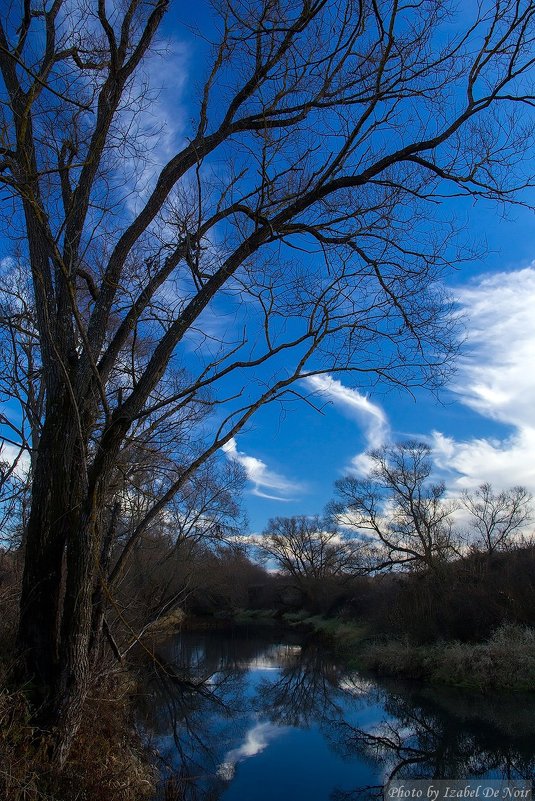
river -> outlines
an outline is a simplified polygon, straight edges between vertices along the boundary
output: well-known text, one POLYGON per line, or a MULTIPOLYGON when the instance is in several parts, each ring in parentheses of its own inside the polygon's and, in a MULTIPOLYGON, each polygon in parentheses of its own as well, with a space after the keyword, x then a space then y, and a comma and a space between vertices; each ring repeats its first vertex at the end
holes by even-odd
POLYGON ((162 778, 156 801, 277 801, 353 801, 382 797, 383 784, 390 778, 406 779, 425 778, 488 778, 533 779, 535 774, 535 695, 487 696, 455 689, 431 687, 415 683, 378 681, 348 668, 321 644, 286 632, 246 630, 240 627, 229 631, 186 632, 157 647, 160 665, 151 670, 140 712, 144 730, 158 762, 162 778))

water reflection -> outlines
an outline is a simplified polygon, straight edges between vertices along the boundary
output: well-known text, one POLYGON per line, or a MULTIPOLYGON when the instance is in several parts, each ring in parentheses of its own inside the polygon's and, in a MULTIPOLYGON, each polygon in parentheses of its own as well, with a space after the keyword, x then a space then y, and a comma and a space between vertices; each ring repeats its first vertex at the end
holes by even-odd
POLYGON ((162 785, 157 799, 202 801, 289 798, 293 801, 350 801, 381 796, 384 783, 391 778, 512 778, 533 779, 535 775, 535 698, 512 696, 489 698, 468 693, 396 683, 376 683, 346 669, 318 644, 277 639, 276 643, 259 636, 244 637, 235 633, 185 634, 159 650, 159 664, 151 670, 142 711, 145 725, 162 765, 162 785))
POLYGON ((343 669, 327 656, 322 648, 315 643, 302 648, 284 661, 277 676, 263 678, 259 684, 254 706, 259 715, 268 719, 277 725, 304 728, 314 723, 320 724, 328 720, 341 718, 343 711, 345 693, 342 685, 345 677, 343 669))
POLYGON ((367 731, 342 720, 334 726, 330 736, 333 747, 345 755, 360 755, 375 761, 382 766, 381 782, 373 787, 355 788, 349 792, 338 791, 332 795, 336 801, 347 801, 364 797, 382 797, 383 783, 391 779, 457 779, 476 778, 533 779, 535 772, 535 706, 533 698, 504 697, 491 699, 462 692, 442 690, 424 690, 398 684, 379 690, 385 714, 379 725, 367 731), (516 719, 514 730, 509 725, 516 719), (530 710, 529 717, 525 713, 527 706, 530 710))

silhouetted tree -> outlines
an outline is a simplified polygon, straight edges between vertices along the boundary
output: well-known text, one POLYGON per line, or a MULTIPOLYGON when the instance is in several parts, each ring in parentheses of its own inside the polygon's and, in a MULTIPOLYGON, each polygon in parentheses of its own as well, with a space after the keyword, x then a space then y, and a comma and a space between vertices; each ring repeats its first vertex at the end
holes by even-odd
POLYGON ((437 284, 451 254, 437 201, 449 193, 506 202, 528 179, 518 167, 533 133, 519 118, 532 102, 527 77, 533 62, 533 4, 527 0, 483 3, 461 12, 462 28, 452 24, 455 4, 434 0, 421 4, 363 3, 350 0, 231 0, 213 9, 213 25, 193 42, 205 58, 204 85, 192 99, 181 141, 158 163, 148 55, 157 48, 169 0, 133 0, 108 6, 104 1, 29 0, 4 6, 0 34, 0 188, 15 260, 31 284, 43 401, 34 441, 30 515, 25 531, 25 563, 18 635, 22 666, 36 688, 44 725, 58 732, 57 759, 65 761, 81 715, 96 646, 94 590, 109 579, 104 543, 113 521, 121 456, 135 428, 162 422, 189 430, 200 406, 225 403, 210 425, 198 426, 185 447, 178 449, 132 535, 139 539, 193 474, 242 428, 261 405, 285 396, 299 378, 323 371, 353 370, 360 380, 392 380, 401 385, 440 382, 454 350, 449 310, 437 284))
POLYGON ((484 550, 490 554, 498 550, 506 550, 514 544, 514 534, 520 531, 533 519, 532 495, 524 487, 519 486, 496 492, 489 483, 484 483, 472 491, 466 491, 462 492, 461 505, 469 512, 469 535, 474 547, 484 550))
POLYGON ((456 504, 445 500, 445 486, 443 482, 433 483, 430 448, 424 443, 410 441, 385 446, 368 454, 370 466, 368 478, 363 479, 348 475, 335 483, 338 500, 330 504, 329 511, 332 517, 366 536, 376 556, 372 561, 374 569, 403 565, 417 569, 426 568, 436 571, 444 561, 451 556, 454 542, 452 516, 456 504))
POLYGON ((290 579, 293 585, 302 593, 305 604, 309 607, 322 606, 336 599, 336 592, 364 570, 364 557, 365 545, 329 525, 318 517, 295 516, 289 518, 279 517, 271 519, 262 535, 257 540, 257 548, 264 557, 270 559, 278 570, 290 579))

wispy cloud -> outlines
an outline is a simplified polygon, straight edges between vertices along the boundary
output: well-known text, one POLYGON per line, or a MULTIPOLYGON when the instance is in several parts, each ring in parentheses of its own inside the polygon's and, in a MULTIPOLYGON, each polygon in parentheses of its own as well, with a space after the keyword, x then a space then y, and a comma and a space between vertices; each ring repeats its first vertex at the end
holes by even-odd
POLYGON ((461 402, 489 420, 510 426, 510 431, 503 437, 477 437, 460 440, 440 432, 433 432, 432 442, 438 466, 458 472, 456 487, 472 487, 486 480, 498 487, 522 484, 535 493, 535 371, 535 269, 535 265, 515 272, 503 272, 485 276, 478 282, 457 291, 457 298, 468 318, 467 353, 461 361, 457 381, 452 388, 461 402))
POLYGON ((188 77, 188 66, 189 52, 185 43, 171 37, 156 42, 156 47, 144 60, 143 68, 136 74, 119 115, 120 128, 135 142, 135 148, 128 150, 123 154, 121 174, 125 176, 130 190, 127 206, 131 214, 137 213, 153 188, 161 169, 177 151, 184 142, 184 134, 187 123, 187 116, 183 102, 183 93, 188 77), (137 157, 142 152, 142 158, 137 157))
POLYGON ((229 750, 219 767, 217 772, 220 777, 228 782, 234 777, 236 766, 238 763, 258 754, 265 750, 270 741, 287 731, 285 727, 276 726, 268 722, 259 722, 246 732, 243 744, 236 748, 229 750))
POLYGON ((306 490, 302 484, 295 482, 268 468, 265 462, 258 458, 238 450, 237 441, 233 438, 221 448, 228 458, 244 467, 248 480, 253 484, 252 494, 262 498, 279 501, 290 501, 295 500, 294 496, 302 493, 306 490))
POLYGON ((356 389, 345 386, 338 380, 333 378, 329 375, 320 375, 307 378, 306 382, 313 392, 343 411, 356 421, 362 429, 366 444, 365 449, 351 460, 351 467, 353 471, 365 475, 369 469, 369 462, 366 452, 380 447, 389 439, 390 429, 388 419, 383 409, 378 405, 370 401, 368 397, 356 389))

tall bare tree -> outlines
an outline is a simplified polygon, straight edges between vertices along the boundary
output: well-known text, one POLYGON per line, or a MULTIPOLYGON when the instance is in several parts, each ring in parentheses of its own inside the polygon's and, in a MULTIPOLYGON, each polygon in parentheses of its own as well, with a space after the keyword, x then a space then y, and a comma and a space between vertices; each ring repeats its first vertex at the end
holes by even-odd
POLYGON ((153 151, 151 65, 163 41, 168 0, 132 0, 108 4, 103 0, 29 0, 5 5, 0 30, 0 170, 3 206, 14 258, 31 279, 42 376, 43 405, 34 457, 31 513, 27 524, 19 638, 25 668, 40 689, 48 719, 60 733, 58 759, 64 760, 81 713, 90 671, 95 587, 110 577, 102 568, 103 539, 111 521, 118 464, 133 428, 163 414, 169 424, 192 420, 199 405, 213 404, 212 425, 198 430, 167 471, 133 536, 140 536, 195 471, 243 427, 259 407, 289 393, 300 377, 323 371, 353 370, 356 382, 391 380, 403 385, 441 381, 452 354, 451 328, 443 325, 449 307, 437 284, 455 254, 440 200, 459 195, 507 202, 528 180, 519 165, 532 131, 521 116, 532 106, 533 26, 535 10, 530 0, 485 1, 457 17, 452 3, 436 0, 412 4, 350 0, 229 0, 215 5, 209 27, 195 36, 179 22, 176 36, 187 37, 206 66, 203 84, 189 103, 181 142, 159 163, 153 151))
POLYGON ((294 587, 300 591, 309 609, 324 600, 322 596, 336 596, 332 584, 339 589, 357 575, 364 573, 367 553, 363 543, 354 539, 318 517, 296 516, 294 517, 278 517, 270 520, 267 527, 256 543, 260 554, 267 558, 287 577, 293 582, 294 587))
POLYGON ((532 496, 525 487, 518 486, 496 492, 489 483, 484 483, 472 491, 463 491, 461 501, 462 506, 469 514, 469 530, 468 534, 474 546, 491 554, 499 550, 505 550, 512 545, 515 534, 520 532, 533 520, 532 496))
POLYGON ((414 569, 429 569, 438 572, 445 560, 452 556, 455 543, 452 516, 457 504, 445 499, 445 484, 432 481, 432 465, 430 449, 424 442, 408 441, 382 447, 369 453, 370 467, 369 476, 363 479, 353 476, 346 476, 335 483, 338 499, 329 506, 330 515, 339 522, 357 530, 369 538, 371 547, 375 552, 375 559, 371 561, 375 570, 402 565, 414 569))

